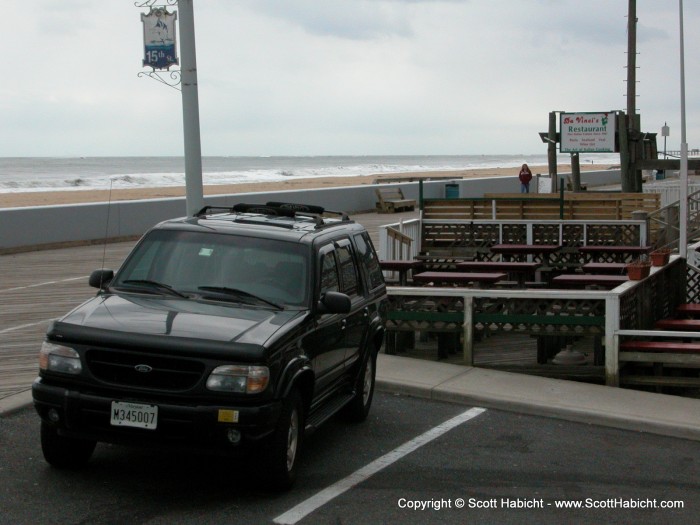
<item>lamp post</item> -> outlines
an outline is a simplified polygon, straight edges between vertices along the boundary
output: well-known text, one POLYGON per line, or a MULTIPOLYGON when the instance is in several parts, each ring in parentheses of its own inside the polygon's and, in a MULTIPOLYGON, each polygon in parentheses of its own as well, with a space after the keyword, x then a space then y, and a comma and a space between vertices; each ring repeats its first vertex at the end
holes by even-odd
POLYGON ((193 8, 193 0, 179 0, 180 16, 180 34, 182 81, 182 97, 186 190, 186 208, 188 216, 192 216, 203 207, 203 194, 201 150, 199 116, 198 89, 193 8))
POLYGON ((141 0, 135 7, 150 7, 150 13, 141 15, 141 19, 144 24, 144 52, 143 67, 153 67, 152 72, 140 72, 138 76, 147 76, 181 92, 182 104, 185 166, 186 208, 187 215, 192 216, 203 207, 202 167, 197 74, 193 11, 193 0, 141 0), (175 35, 169 32, 175 25, 177 13, 168 13, 165 7, 154 8, 154 4, 160 1, 179 6, 180 22, 179 28, 181 60, 177 58, 175 35), (158 73, 163 70, 169 70, 169 78, 164 78, 158 73), (170 66, 178 64, 182 69, 170 71, 170 66), (179 83, 181 88, 176 88, 179 83))

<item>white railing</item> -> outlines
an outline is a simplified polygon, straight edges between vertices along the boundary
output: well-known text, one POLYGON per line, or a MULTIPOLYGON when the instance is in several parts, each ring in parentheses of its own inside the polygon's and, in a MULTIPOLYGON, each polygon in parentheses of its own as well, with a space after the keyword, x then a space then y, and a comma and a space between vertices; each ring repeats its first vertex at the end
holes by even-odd
MULTIPOLYGON (((559 225, 559 242, 563 243, 564 238, 563 229, 565 225, 579 224, 583 225, 582 236, 582 245, 586 244, 588 226, 628 224, 635 225, 639 228, 640 245, 646 245, 648 237, 648 223, 643 220, 608 221, 582 220, 520 220, 516 221, 500 220, 476 220, 472 221, 435 219, 431 220, 413 219, 379 227, 379 245, 377 249, 381 260, 412 260, 421 252, 421 229, 423 224, 493 224, 503 225, 510 224, 525 225, 527 229, 527 242, 532 244, 534 239, 533 228, 546 224, 559 225)), ((499 243, 501 242, 499 233, 499 243)))
MULTIPOLYGON (((611 348, 613 344, 613 336, 620 328, 619 307, 622 293, 637 285, 638 281, 629 281, 610 291, 548 290, 544 291, 534 290, 500 290, 453 288, 427 287, 420 288, 412 287, 388 287, 386 292, 390 295, 427 296, 432 298, 443 297, 461 297, 464 307, 464 321, 462 325, 463 343, 462 351, 465 364, 473 365, 473 349, 474 339, 473 316, 473 297, 491 297, 495 299, 506 298, 520 298, 530 300, 542 299, 577 300, 605 300, 605 324, 603 338, 603 342, 606 348, 611 348)), ((607 385, 618 386, 618 377, 619 371, 617 359, 617 355, 612 352, 606 352, 604 366, 607 385)))
MULTIPOLYGON (((462 297, 464 317, 462 326, 463 344, 462 350, 465 364, 473 365, 474 344, 473 301, 475 297, 489 297, 495 300, 504 298, 525 299, 529 301, 543 299, 564 301, 569 300, 605 300, 605 321, 602 339, 605 349, 604 365, 606 385, 611 386, 619 386, 619 335, 659 335, 663 333, 672 336, 673 332, 620 330, 620 309, 621 297, 632 290, 636 292, 645 290, 639 287, 649 279, 654 279, 654 274, 668 270, 668 265, 664 267, 652 267, 650 277, 642 281, 628 281, 609 291, 575 290, 550 289, 546 290, 494 290, 474 288, 408 287, 391 286, 386 289, 389 296, 425 296, 433 298, 444 297, 462 297)), ((673 256, 673 261, 677 260, 678 256, 673 256)), ((684 337, 689 334, 681 333, 684 337)))
MULTIPOLYGON (((649 183, 643 184, 643 189, 644 193, 656 193, 660 194, 660 207, 665 207, 678 202, 680 199, 680 180, 669 180, 671 181, 649 183)), ((688 195, 700 191, 700 183, 688 183, 688 195)))
POLYGON ((420 252, 421 224, 421 219, 412 219, 379 227, 379 245, 377 248, 380 260, 413 260, 420 252))
POLYGON ((582 230, 581 245, 586 245, 588 237, 588 227, 607 225, 615 226, 626 225, 638 226, 639 230, 639 240, 640 246, 645 246, 649 237, 647 220, 469 220, 427 219, 422 221, 424 225, 459 225, 463 224, 478 225, 499 225, 499 234, 496 244, 506 242, 503 238, 503 225, 512 225, 525 226, 526 230, 526 244, 534 244, 535 233, 534 228, 546 225, 551 225, 558 226, 558 242, 564 245, 564 227, 574 225, 582 225, 582 230))

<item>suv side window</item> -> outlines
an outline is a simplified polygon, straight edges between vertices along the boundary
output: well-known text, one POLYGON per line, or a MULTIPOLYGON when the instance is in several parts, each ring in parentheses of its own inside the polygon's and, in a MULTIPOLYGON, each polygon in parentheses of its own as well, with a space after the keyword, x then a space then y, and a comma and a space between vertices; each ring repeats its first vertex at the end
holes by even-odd
POLYGON ((349 296, 358 295, 359 291, 359 283, 357 267, 354 260, 350 242, 346 241, 338 246, 336 250, 339 262, 340 272, 342 283, 341 291, 349 296))
POLYGON ((367 271, 370 288, 372 290, 384 284, 384 280, 378 259, 372 245, 370 237, 367 233, 362 233, 354 237, 358 252, 359 258, 363 266, 367 271))
POLYGON ((321 254, 321 281, 320 292, 322 294, 328 291, 339 291, 339 281, 334 251, 330 245, 327 250, 323 250, 321 254))

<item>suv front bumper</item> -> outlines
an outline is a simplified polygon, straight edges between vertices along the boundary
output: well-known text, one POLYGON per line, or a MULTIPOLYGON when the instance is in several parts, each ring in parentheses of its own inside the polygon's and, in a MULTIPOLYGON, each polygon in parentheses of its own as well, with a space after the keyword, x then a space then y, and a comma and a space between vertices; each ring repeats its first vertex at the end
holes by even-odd
POLYGON ((138 396, 109 397, 97 394, 88 394, 60 386, 49 385, 41 378, 37 378, 32 387, 34 406, 43 421, 56 427, 62 436, 89 439, 102 442, 136 445, 152 445, 212 451, 219 453, 234 452, 243 446, 254 444, 273 432, 279 418, 281 402, 275 401, 249 406, 225 405, 188 405, 169 402, 154 402, 138 396), (159 409, 156 429, 146 429, 111 425, 110 419, 113 400, 156 405, 159 409), (240 441, 233 443, 229 436, 232 429, 240 432, 240 441))

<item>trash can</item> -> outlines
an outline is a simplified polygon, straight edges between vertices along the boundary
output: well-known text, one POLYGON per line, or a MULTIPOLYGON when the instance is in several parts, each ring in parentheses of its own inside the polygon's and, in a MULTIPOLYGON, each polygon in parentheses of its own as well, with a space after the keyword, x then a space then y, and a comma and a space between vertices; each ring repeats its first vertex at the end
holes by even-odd
POLYGON ((459 194, 459 185, 456 183, 447 183, 445 186, 445 195, 446 199, 458 199, 460 195, 459 194))

